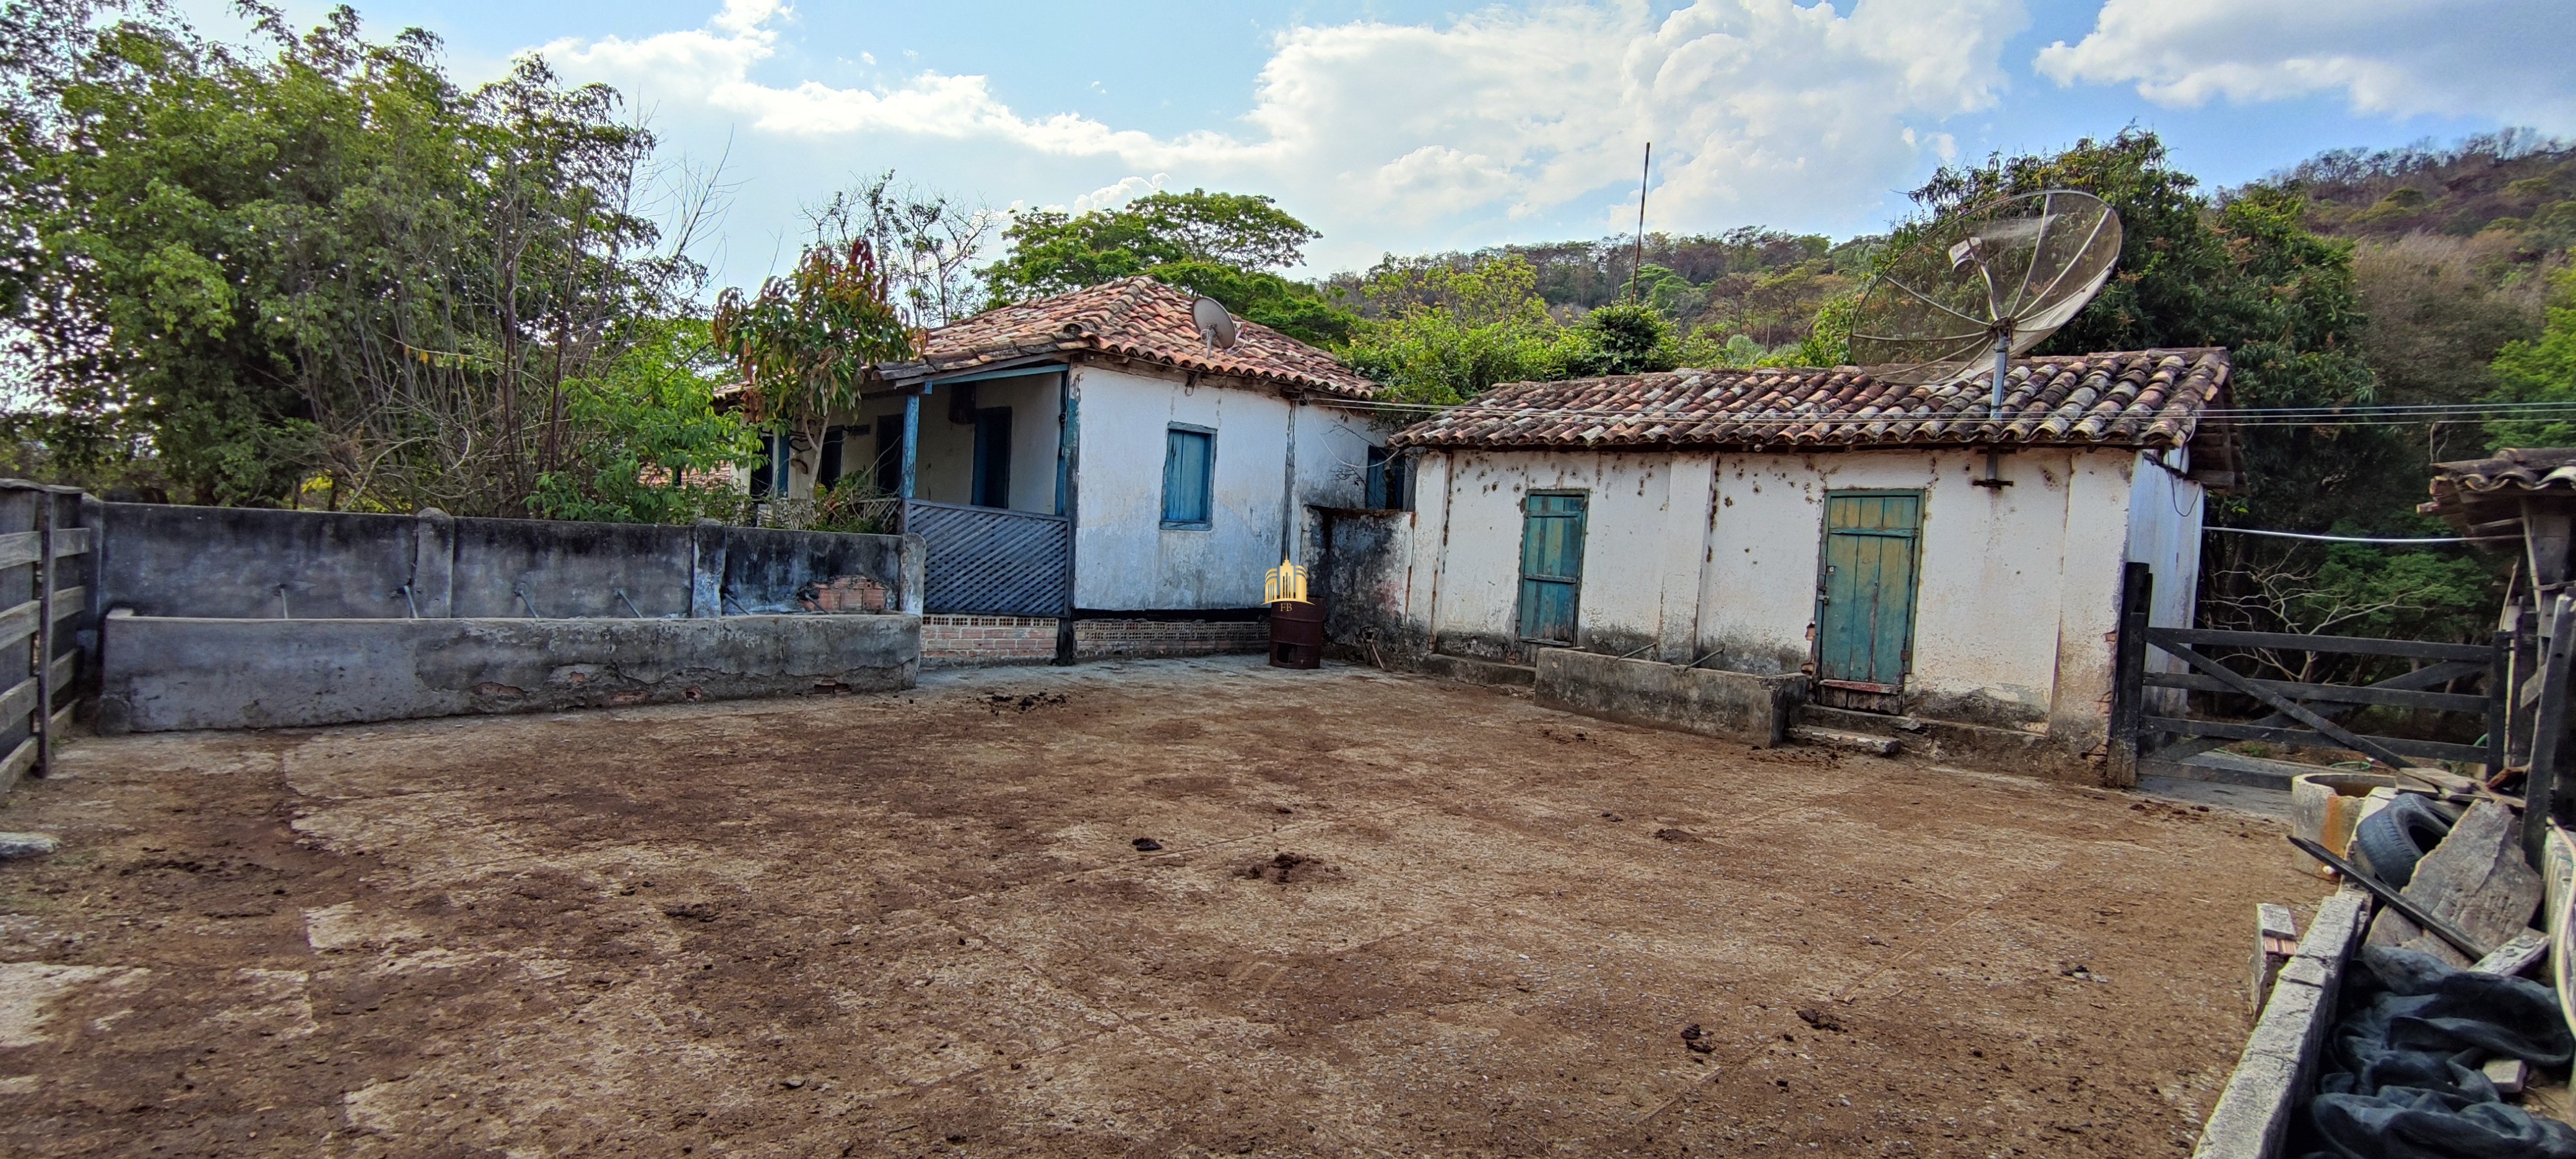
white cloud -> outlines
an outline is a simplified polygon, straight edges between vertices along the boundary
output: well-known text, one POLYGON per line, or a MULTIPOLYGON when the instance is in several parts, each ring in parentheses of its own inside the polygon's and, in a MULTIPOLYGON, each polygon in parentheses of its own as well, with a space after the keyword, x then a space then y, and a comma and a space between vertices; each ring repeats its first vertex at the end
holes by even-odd
POLYGON ((2093 31, 2073 46, 2060 41, 2037 54, 2037 70, 2061 83, 2134 84, 2141 97, 2170 106, 2198 106, 2215 97, 2242 103, 2339 93, 2358 112, 2370 114, 2470 116, 2557 131, 2576 129, 2576 74, 2567 63, 2576 52, 2576 17, 2562 0, 2114 0, 2105 0, 2093 31))
POLYGON ((1325 232, 1324 261, 1367 260, 1379 246, 1415 246, 1427 229, 1496 235, 1515 220, 1572 215, 1608 232, 1632 211, 1638 150, 1656 142, 1655 224, 1684 229, 1763 220, 1819 220, 1818 205, 1860 219, 1927 163, 1955 148, 1938 123, 1998 101, 2002 43, 2024 25, 2021 0, 1851 0, 1802 6, 1789 0, 1706 0, 1658 18, 1641 3, 1486 10, 1437 27, 1368 21, 1284 31, 1253 85, 1252 107, 1237 123, 1163 137, 1079 115, 1013 110, 978 76, 923 72, 894 84, 845 86, 767 76, 788 11, 771 0, 731 0, 705 27, 639 38, 560 41, 541 49, 570 76, 607 80, 665 108, 686 101, 728 115, 754 132, 795 140, 960 141, 1062 166, 1070 182, 1100 171, 1141 173, 1076 201, 1109 205, 1161 182, 1271 193, 1325 232))
POLYGON ((1169 174, 1157 173, 1150 177, 1128 176, 1110 185, 1074 198, 1069 208, 1071 212, 1078 214, 1098 209, 1107 209, 1121 206, 1139 197, 1162 190, 1169 174))

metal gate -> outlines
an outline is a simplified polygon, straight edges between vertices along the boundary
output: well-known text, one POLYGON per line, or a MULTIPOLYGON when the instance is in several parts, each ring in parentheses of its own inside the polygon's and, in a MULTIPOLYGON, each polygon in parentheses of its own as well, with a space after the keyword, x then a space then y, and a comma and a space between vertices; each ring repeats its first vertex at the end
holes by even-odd
POLYGON ((2426 760, 2483 763, 2491 775, 2505 766, 2509 635, 2500 634, 2492 645, 2148 626, 2152 579, 2145 563, 2130 563, 2125 579, 2111 723, 2115 752, 2144 765, 2174 764, 2232 741, 2255 740, 2290 747, 2352 750, 2393 768, 2420 767, 2426 760), (2412 671, 2367 685, 2342 685, 2255 678, 2233 670, 2207 652, 2220 647, 2396 657, 2419 663, 2412 671), (2361 734, 2339 722, 2365 706, 2398 707, 2481 717, 2486 741, 2478 745, 2361 734), (2254 720, 2213 720, 2184 715, 2182 697, 2193 691, 2247 696, 2272 712, 2254 720), (2183 662, 2184 672, 2148 671, 2150 655, 2160 652, 2183 662), (2436 690, 2456 680, 2483 677, 2483 690, 2473 694, 2436 690))
POLYGON ((927 613, 1060 617, 1068 613, 1068 581, 1072 543, 1070 520, 1065 516, 914 500, 905 504, 904 531, 921 536, 926 544, 924 608, 927 613))

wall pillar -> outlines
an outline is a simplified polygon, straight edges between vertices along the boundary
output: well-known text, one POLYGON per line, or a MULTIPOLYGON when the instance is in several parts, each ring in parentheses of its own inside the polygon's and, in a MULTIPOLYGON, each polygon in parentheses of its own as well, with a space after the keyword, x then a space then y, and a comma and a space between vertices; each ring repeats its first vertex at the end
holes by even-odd
MULTIPOLYGON (((693 618, 722 617, 723 582, 726 566, 728 527, 711 519, 700 519, 693 529, 691 585, 689 616, 693 618)), ((911 601, 913 585, 907 575, 904 598, 911 601)))
POLYGON ((906 500, 914 499, 916 492, 921 395, 906 396, 903 423, 903 438, 899 495, 906 500))
POLYGON ((452 618, 456 535, 454 519, 438 508, 424 508, 417 513, 415 529, 415 550, 409 602, 405 606, 406 614, 419 618, 452 618))

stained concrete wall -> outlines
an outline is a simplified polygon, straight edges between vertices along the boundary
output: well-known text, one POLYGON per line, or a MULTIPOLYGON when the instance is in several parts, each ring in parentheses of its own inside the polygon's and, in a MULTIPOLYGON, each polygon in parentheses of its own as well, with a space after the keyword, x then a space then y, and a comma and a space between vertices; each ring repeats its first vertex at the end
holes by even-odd
POLYGON ((492 617, 696 617, 799 610, 799 590, 845 576, 864 576, 887 586, 893 609, 919 613, 923 545, 918 537, 844 535, 702 524, 694 527, 528 520, 454 519, 435 513, 403 516, 111 503, 101 505, 100 608, 128 608, 140 616, 281 619, 492 617))
POLYGON ((1703 669, 1552 647, 1537 653, 1535 695, 1541 704, 1618 721, 1662 726, 1735 740, 1760 748, 1782 743, 1796 707, 1806 699, 1806 679, 1801 675, 1764 675, 1703 669))
POLYGON ((1827 453, 1431 452, 1420 455, 1406 579, 1359 585, 1384 596, 1374 615, 1403 623, 1403 634, 1440 653, 1532 664, 1555 651, 1517 639, 1521 499, 1533 490, 1578 490, 1590 499, 1575 648, 1761 675, 1797 674, 1811 662, 1824 503, 1831 490, 1917 490, 1925 495, 1915 634, 1906 709, 1928 716, 2044 733, 2054 749, 2078 755, 2099 745, 2104 728, 2121 567, 2128 558, 2148 558, 2158 573, 2157 624, 2187 624, 2196 592, 2199 489, 2131 451, 2032 450, 2001 457, 2005 487, 1980 487, 1985 456, 1964 450, 1876 450, 1827 453))
POLYGON ((1247 608, 1263 604, 1265 574, 1314 533, 1303 526, 1309 506, 1357 506, 1364 495, 1366 447, 1387 437, 1365 415, 1319 402, 1292 400, 1272 390, 1147 367, 1083 366, 1074 371, 1079 437, 1075 605, 1088 610, 1159 610, 1247 608), (1212 525, 1203 530, 1161 526, 1166 433, 1175 424, 1214 430, 1212 525))
POLYGON ((825 687, 862 692, 911 687, 917 676, 921 621, 913 615, 762 615, 699 619, 215 619, 137 616, 117 611, 105 619, 99 729, 107 733, 316 725, 478 713, 523 712, 784 694, 825 687))

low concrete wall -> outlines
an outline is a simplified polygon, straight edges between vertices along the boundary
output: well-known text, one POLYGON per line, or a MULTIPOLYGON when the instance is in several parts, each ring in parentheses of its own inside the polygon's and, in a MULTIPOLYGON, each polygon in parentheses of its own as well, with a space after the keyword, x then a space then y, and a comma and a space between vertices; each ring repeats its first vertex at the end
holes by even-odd
POLYGON ((1781 744, 1795 709, 1805 698, 1806 678, 1802 675, 1763 675, 1703 669, 1552 647, 1536 654, 1536 697, 1541 704, 1613 720, 1673 728, 1741 741, 1761 748, 1781 744))
POLYGON ((914 615, 759 615, 688 619, 555 619, 501 618, 289 620, 140 617, 119 611, 105 619, 99 730, 106 733, 333 724, 479 713, 524 712, 785 694, 829 686, 842 690, 873 691, 912 687, 918 675, 921 622, 914 615))
POLYGON ((101 505, 99 607, 132 609, 138 616, 306 619, 679 617, 706 618, 755 613, 811 611, 813 589, 859 577, 884 587, 895 610, 921 612, 924 545, 918 536, 854 535, 741 527, 710 523, 682 526, 451 517, 434 511, 388 515, 110 503, 101 505))

